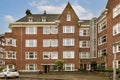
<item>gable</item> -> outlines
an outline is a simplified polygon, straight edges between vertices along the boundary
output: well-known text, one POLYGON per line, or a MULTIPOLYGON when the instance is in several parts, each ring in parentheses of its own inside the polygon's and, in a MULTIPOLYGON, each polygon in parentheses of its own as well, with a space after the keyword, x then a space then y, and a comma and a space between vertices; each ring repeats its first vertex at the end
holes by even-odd
POLYGON ((68 2, 67 6, 65 8, 59 18, 59 20, 63 20, 66 21, 67 19, 67 15, 70 14, 71 16, 71 22, 73 20, 78 21, 79 19, 72 7, 70 3, 68 2))

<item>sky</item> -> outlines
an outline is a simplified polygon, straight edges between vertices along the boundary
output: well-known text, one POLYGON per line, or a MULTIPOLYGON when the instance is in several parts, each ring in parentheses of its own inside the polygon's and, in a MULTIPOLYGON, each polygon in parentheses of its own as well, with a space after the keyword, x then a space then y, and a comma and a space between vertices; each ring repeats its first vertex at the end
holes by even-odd
POLYGON ((0 34, 4 34, 6 32, 10 32, 9 27, 8 29, 9 23, 14 22, 23 17, 26 15, 25 12, 28 9, 30 9, 32 14, 43 14, 45 10, 47 12, 45 13, 52 14, 61 14, 64 9, 69 1, 79 18, 80 19, 91 19, 93 17, 98 17, 105 8, 108 0, 1 0, 0 3, 0 34))

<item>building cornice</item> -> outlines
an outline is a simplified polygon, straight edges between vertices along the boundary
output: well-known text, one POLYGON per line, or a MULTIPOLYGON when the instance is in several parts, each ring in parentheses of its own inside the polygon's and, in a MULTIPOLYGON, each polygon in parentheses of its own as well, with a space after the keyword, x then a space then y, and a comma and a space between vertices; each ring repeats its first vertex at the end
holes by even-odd
POLYGON ((12 29, 12 27, 24 27, 28 25, 31 26, 35 25, 33 26, 41 27, 47 25, 58 25, 59 24, 58 20, 57 22, 14 22, 9 24, 9 28, 12 29))

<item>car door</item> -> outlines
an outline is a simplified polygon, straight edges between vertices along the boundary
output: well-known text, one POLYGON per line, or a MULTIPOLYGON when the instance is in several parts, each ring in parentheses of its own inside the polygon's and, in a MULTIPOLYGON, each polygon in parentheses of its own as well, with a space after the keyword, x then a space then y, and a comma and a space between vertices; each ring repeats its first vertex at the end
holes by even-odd
POLYGON ((5 74, 4 71, 0 71, 0 77, 4 77, 5 74))

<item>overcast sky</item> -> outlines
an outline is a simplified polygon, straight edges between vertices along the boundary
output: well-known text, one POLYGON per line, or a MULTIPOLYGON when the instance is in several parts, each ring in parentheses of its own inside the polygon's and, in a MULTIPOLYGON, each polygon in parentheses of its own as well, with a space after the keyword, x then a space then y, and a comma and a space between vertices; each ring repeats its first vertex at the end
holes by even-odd
POLYGON ((80 20, 81 19, 91 19, 93 17, 98 17, 100 14, 105 8, 107 1, 108 0, 0 0, 0 34, 2 34, 6 32, 9 32, 9 30, 8 26, 10 22, 13 22, 25 16, 25 13, 26 9, 30 9, 33 14, 41 14, 46 10, 47 13, 50 13, 61 14, 67 3, 70 2, 70 3, 77 14, 80 20))

